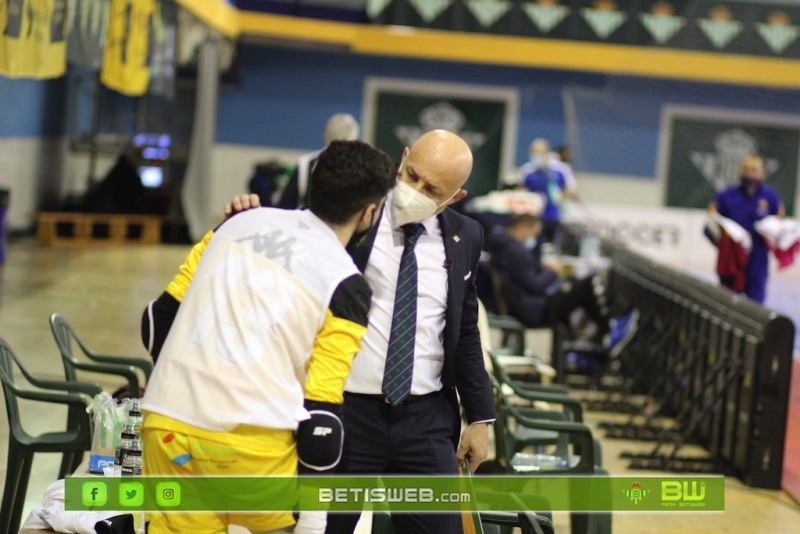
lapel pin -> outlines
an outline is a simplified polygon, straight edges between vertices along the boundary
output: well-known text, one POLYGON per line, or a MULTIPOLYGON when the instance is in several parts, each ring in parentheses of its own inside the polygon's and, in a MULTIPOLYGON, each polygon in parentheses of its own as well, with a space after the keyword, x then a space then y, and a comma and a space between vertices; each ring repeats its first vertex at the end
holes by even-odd
POLYGON ((454 234, 453 239, 456 243, 460 242, 460 237, 459 235, 455 235, 454 234))

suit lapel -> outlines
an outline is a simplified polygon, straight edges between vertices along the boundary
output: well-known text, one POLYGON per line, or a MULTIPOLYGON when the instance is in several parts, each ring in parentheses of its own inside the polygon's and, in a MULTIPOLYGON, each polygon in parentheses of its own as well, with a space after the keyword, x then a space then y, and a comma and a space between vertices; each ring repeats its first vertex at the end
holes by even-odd
POLYGON ((461 319, 461 306, 464 296, 464 279, 466 267, 463 240, 460 221, 457 217, 451 217, 448 209, 438 216, 444 244, 447 272, 448 284, 447 305, 444 338, 445 357, 452 356, 458 340, 459 327, 461 319))

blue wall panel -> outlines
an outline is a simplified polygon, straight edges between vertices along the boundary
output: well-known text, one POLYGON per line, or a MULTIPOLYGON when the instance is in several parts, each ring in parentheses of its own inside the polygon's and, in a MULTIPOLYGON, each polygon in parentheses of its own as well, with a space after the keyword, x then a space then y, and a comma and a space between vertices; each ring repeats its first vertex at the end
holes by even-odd
POLYGON ((65 90, 66 86, 64 78, 43 81, 24 79, 11 79, 0 76, 0 137, 47 137, 60 136, 65 133, 65 90))
MULTIPOLYGON (((238 62, 240 84, 222 89, 219 101, 218 142, 305 150, 321 146, 324 123, 331 114, 346 111, 361 119, 364 82, 371 76, 442 82, 516 87, 520 94, 520 111, 515 163, 526 161, 531 138, 547 137, 555 146, 567 140, 567 132, 574 133, 577 151, 576 169, 589 172, 648 177, 656 174, 660 119, 663 105, 677 104, 754 110, 800 115, 800 91, 785 91, 756 87, 743 87, 548 70, 393 58, 248 45, 242 45, 238 62), (576 119, 568 124, 567 115, 576 119)), ((65 78, 47 81, 0 79, 0 137, 64 136, 66 112, 65 78)))
POLYGON ((591 172, 639 176, 655 176, 661 109, 668 104, 710 106, 800 114, 800 92, 650 79, 620 77, 595 74, 367 56, 270 47, 242 46, 240 55, 241 85, 221 94, 219 105, 218 141, 223 142, 305 149, 321 145, 322 130, 327 117, 336 112, 350 112, 360 119, 364 84, 368 76, 389 77, 455 83, 495 85, 517 87, 520 95, 520 114, 516 156, 518 164, 527 159, 529 140, 539 136, 547 138, 555 145, 565 142, 567 133, 563 95, 575 95, 579 148, 577 169, 591 172))

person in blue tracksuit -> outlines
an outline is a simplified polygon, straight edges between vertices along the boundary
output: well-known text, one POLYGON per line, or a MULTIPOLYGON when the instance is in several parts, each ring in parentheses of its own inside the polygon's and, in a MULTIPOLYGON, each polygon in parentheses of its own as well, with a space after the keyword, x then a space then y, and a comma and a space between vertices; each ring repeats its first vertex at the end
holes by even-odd
MULTIPOLYGON (((766 288, 769 272, 769 250, 764 238, 755 231, 755 223, 769 215, 784 216, 785 209, 777 191, 764 183, 766 175, 762 156, 753 154, 743 158, 739 169, 740 183, 726 188, 719 192, 710 207, 710 211, 715 211, 725 217, 733 220, 749 232, 752 238, 752 247, 746 267, 744 292, 750 299, 763 304, 766 294, 766 288)), ((726 287, 732 288, 733 277, 721 277, 720 283, 726 287)))
POLYGON ((562 170, 563 166, 562 162, 554 161, 549 151, 549 144, 545 139, 537 138, 531 143, 531 160, 520 168, 521 184, 529 191, 541 194, 545 201, 544 209, 540 215, 543 226, 542 237, 544 242, 549 242, 560 245, 560 231, 561 203, 574 193, 574 184, 568 184, 567 178, 562 170))

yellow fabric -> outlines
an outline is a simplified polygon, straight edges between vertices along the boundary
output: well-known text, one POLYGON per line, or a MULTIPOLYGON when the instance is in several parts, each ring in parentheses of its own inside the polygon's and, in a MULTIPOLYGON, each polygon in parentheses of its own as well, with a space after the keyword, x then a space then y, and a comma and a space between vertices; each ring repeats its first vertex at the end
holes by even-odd
POLYGON ((178 4, 196 16, 208 25, 214 28, 229 38, 235 38, 240 34, 239 13, 237 9, 225 0, 176 0, 178 4))
POLYGON ((214 230, 209 230, 203 237, 192 249, 183 264, 179 266, 179 271, 167 287, 165 291, 181 303, 189 286, 205 249, 214 234, 214 230))
POLYGON ((317 337, 309 364, 308 377, 305 387, 305 398, 311 400, 339 404, 343 404, 343 393, 345 381, 350 372, 353 359, 360 347, 361 340, 366 332, 366 327, 345 319, 335 317, 328 309, 324 324, 317 337))
POLYGON ((0 2, 0 74, 12 77, 51 78, 63 75, 66 69, 66 0, 8 0, 0 2))
POLYGON ((108 31, 105 45, 101 75, 101 82, 108 87, 126 95, 138 96, 146 93, 149 81, 148 49, 151 21, 155 11, 155 0, 111 0, 108 31))
MULTIPOLYGON (((155 476, 181 476, 280 475, 293 476, 297 474, 297 459, 293 431, 268 429, 241 425, 231 432, 225 433, 207 431, 158 414, 146 413, 142 431, 143 436, 144 464, 143 474, 155 476)), ((152 534, 181 532, 204 533, 224 532, 227 525, 232 524, 243 526, 253 531, 268 531, 292 526, 295 522, 291 513, 270 513, 154 512, 148 514, 149 526, 148 532, 152 534)))

